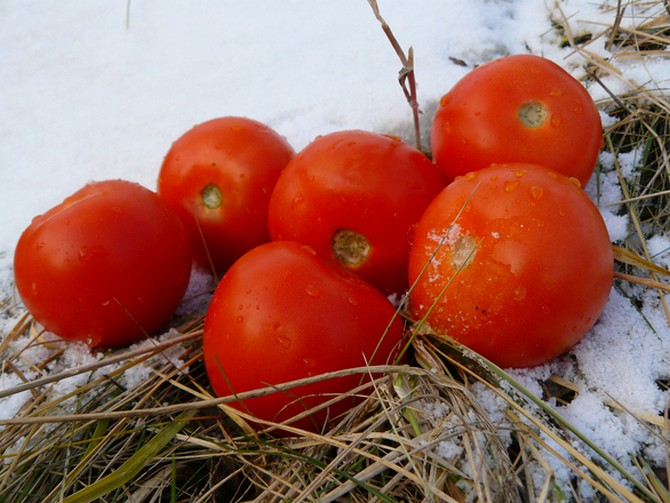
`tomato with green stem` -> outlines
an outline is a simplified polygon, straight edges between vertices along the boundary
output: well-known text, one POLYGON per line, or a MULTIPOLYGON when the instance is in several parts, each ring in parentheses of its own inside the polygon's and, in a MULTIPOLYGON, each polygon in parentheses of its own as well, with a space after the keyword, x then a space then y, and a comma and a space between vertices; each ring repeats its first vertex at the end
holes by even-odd
POLYGON ((281 171, 294 154, 293 149, 284 138, 268 126, 249 118, 228 116, 210 120, 192 128, 173 143, 162 164, 158 179, 158 192, 178 213, 189 231, 196 263, 220 275, 241 255, 252 248, 269 240, 267 225, 267 210, 271 193, 281 171))
POLYGON ((470 71, 442 97, 432 123, 431 136, 433 159, 450 181, 471 171, 485 168, 493 163, 512 162, 527 162, 543 165, 569 176, 577 178, 584 188, 594 171, 603 141, 601 119, 595 103, 582 84, 561 67, 548 59, 533 55, 512 55, 492 61, 470 71))
MULTIPOLYGON (((403 326, 392 305, 379 291, 340 265, 317 256, 311 248, 295 242, 277 241, 259 246, 241 257, 224 275, 215 292, 205 319, 203 347, 207 375, 217 396, 227 396, 348 368, 394 363, 400 350, 403 326)), ((349 376, 327 379, 281 392, 235 402, 233 406, 262 420, 289 423, 293 426, 319 432, 328 421, 347 411, 354 402, 351 396, 346 396, 362 382, 370 379, 369 375, 354 374, 349 376), (309 410, 307 417, 294 421, 290 418, 309 410), (335 403, 325 406, 326 402, 333 399, 335 403), (321 405, 323 409, 311 411, 321 405)))
POLYGON ((428 325, 433 332, 453 338, 501 366, 508 367, 527 367, 544 363, 566 351, 579 341, 596 322, 607 302, 613 279, 613 252, 607 229, 598 209, 574 180, 541 166, 524 163, 499 164, 457 178, 436 197, 419 221, 410 257, 409 268, 410 293, 409 308, 412 316, 428 325))
POLYGON ((14 273, 17 290, 29 311, 46 329, 65 339, 82 341, 94 347, 110 347, 127 345, 155 332, 168 322, 181 301, 188 285, 192 264, 188 235, 179 217, 156 193, 135 183, 121 180, 109 180, 88 184, 42 215, 35 218, 19 238, 14 255, 14 273))

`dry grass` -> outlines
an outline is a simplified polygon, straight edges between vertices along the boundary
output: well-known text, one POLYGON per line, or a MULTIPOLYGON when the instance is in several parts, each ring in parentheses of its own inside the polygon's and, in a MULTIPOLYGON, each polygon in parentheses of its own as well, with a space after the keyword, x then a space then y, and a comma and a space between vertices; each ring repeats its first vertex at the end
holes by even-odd
MULTIPOLYGON (((296 431, 293 438, 272 437, 273 424, 253 430, 244 414, 234 414, 224 400, 210 396, 200 354, 201 319, 195 318, 176 325, 171 337, 133 350, 111 352, 98 359, 69 368, 63 345, 47 337, 10 299, 2 304, 3 317, 16 320, 0 343, 4 374, 15 376, 17 383, 0 393, 0 398, 14 397, 25 402, 14 418, 0 422, 0 503, 56 501, 204 502, 225 501, 582 501, 579 484, 591 486, 601 501, 670 501, 668 466, 653 466, 636 457, 639 470, 631 474, 547 405, 547 398, 568 403, 579 390, 556 375, 545 382, 546 396, 536 397, 502 370, 453 343, 422 333, 413 334, 414 366, 382 368, 383 377, 371 379, 372 369, 350 369, 363 377, 361 388, 353 392, 368 397, 344 417, 334 419, 331 429, 320 434, 296 431), (497 415, 482 402, 482 396, 495 397, 504 413, 497 415), (557 462, 572 475, 569 486, 557 477, 557 462), (142 368, 144 378, 130 386, 128 378, 142 368), (31 360, 36 352, 49 354, 37 363, 31 360), (51 368, 68 368, 55 374, 51 368)), ((648 237, 667 232, 670 195, 670 101, 664 90, 647 83, 598 105, 620 120, 607 129, 605 148, 616 154, 639 150, 642 166, 633 182, 619 173, 626 199, 619 204, 632 220, 634 229, 618 249, 620 286, 634 295, 634 288, 667 288, 664 271, 654 266, 646 245, 648 237)), ((649 17, 637 27, 624 28, 621 4, 612 24, 600 32, 575 37, 562 17, 555 20, 566 42, 583 56, 590 78, 599 81, 616 70, 589 49, 604 43, 620 58, 666 57, 670 38, 668 13, 662 2, 634 2, 648 9, 649 17)), ((664 415, 638 418, 670 457, 670 423, 667 409, 664 415)))
MULTIPOLYGON (((619 203, 620 211, 629 214, 633 228, 616 255, 621 265, 616 274, 622 279, 657 289, 666 314, 670 321, 670 310, 661 293, 668 288, 662 278, 668 276, 668 272, 655 267, 647 246, 647 239, 657 235, 667 235, 670 228, 670 109, 670 89, 666 88, 670 83, 660 83, 650 79, 644 82, 637 82, 618 69, 617 64, 650 59, 666 59, 670 65, 670 8, 667 1, 636 1, 632 2, 618 2, 613 12, 613 24, 596 33, 581 37, 584 41, 580 44, 568 28, 564 30, 565 43, 573 48, 583 57, 589 78, 605 88, 610 98, 599 103, 600 108, 618 121, 605 129, 605 150, 615 154, 615 166, 624 197, 619 203), (616 160, 617 156, 628 153, 637 157, 639 166, 633 178, 624 174, 616 160), (621 94, 612 93, 602 82, 606 77, 624 83, 629 91, 621 94), (612 60, 605 60, 592 49, 598 45, 608 48, 613 54, 612 60), (623 21, 634 8, 638 22, 632 25, 623 21)), ((563 19, 558 25, 567 26, 567 20, 563 19)))

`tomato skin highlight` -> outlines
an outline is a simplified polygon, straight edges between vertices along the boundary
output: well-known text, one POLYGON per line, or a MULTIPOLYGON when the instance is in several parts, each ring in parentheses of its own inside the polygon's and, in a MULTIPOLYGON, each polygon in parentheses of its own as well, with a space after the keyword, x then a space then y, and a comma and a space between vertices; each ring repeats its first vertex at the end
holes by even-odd
POLYGON ((196 263, 204 268, 221 274, 241 255, 259 244, 269 241, 267 226, 267 211, 270 195, 281 171, 295 152, 285 139, 268 126, 252 119, 241 117, 228 116, 214 119, 195 126, 174 142, 165 157, 158 178, 157 191, 178 213, 189 231, 196 263))
MULTIPOLYGON (((207 374, 216 395, 223 396, 261 388, 327 372, 359 366, 392 363, 402 337, 403 327, 390 302, 377 290, 346 269, 319 257, 310 248, 294 242, 278 241, 262 245, 247 253, 230 268, 217 287, 205 320, 203 348, 207 374)), ((288 393, 277 393, 232 404, 241 410, 250 411, 258 418, 280 422, 326 400, 355 388, 366 376, 354 375, 291 389, 288 393)), ((345 412, 353 403, 349 400, 342 401, 293 424, 311 431, 320 430, 328 419, 345 412)))
POLYGON ((607 229, 598 210, 577 182, 544 167, 522 163, 499 164, 458 178, 438 195, 426 211, 418 225, 409 263, 409 282, 416 283, 410 294, 410 313, 416 320, 425 318, 430 328, 439 334, 451 337, 503 367, 531 367, 551 360, 576 344, 596 322, 608 300, 613 278, 613 254, 607 229))
POLYGON ((167 322, 183 297, 190 277, 192 258, 186 230, 177 215, 153 192, 135 183, 119 180, 107 180, 87 185, 44 214, 35 218, 20 237, 15 251, 14 270, 17 290, 32 316, 48 330, 65 339, 85 342, 93 347, 110 347, 127 345, 153 333, 167 322))
POLYGON ((424 154, 396 138, 360 130, 337 132, 318 137, 291 160, 278 179, 270 201, 268 221, 270 235, 273 240, 293 240, 309 245, 321 256, 341 263, 387 294, 402 293, 407 287, 406 268, 413 229, 430 200, 444 187, 445 181, 438 169, 424 154))
POLYGON ((602 126, 599 113, 587 90, 565 70, 548 59, 532 55, 512 55, 492 61, 470 71, 443 96, 432 123, 431 136, 433 158, 450 182, 457 176, 486 167, 493 163, 514 162, 527 162, 543 165, 579 180, 584 188, 593 173, 602 144, 602 126))

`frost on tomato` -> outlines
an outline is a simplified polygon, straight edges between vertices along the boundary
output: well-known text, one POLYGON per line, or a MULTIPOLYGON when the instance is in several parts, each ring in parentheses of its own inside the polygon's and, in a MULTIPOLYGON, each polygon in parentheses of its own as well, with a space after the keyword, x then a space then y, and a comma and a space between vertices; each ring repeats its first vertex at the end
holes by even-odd
POLYGON ((543 363, 559 355, 577 343, 595 323, 607 302, 613 277, 613 257, 610 239, 600 213, 577 182, 546 168, 535 165, 517 163, 497 165, 458 178, 438 195, 425 212, 418 225, 409 263, 409 282, 415 284, 410 293, 410 312, 415 319, 424 319, 435 333, 451 337, 503 367, 526 367, 543 363))
MULTIPOLYGON (((242 257, 228 270, 217 287, 205 319, 203 348, 207 374, 216 395, 226 396, 347 368, 392 363, 399 348, 403 327, 390 302, 376 289, 343 267, 316 256, 313 250, 296 242, 278 241, 259 246, 242 257)), ((353 404, 351 397, 341 397, 370 377, 355 375, 330 379, 261 397, 236 402, 232 405, 263 420, 282 422, 337 397, 342 398, 291 425, 310 430, 321 430, 328 421, 347 411, 353 404)))
POLYGON ((493 163, 512 162, 527 162, 543 165, 569 176, 577 178, 584 187, 593 173, 602 143, 602 127, 598 109, 586 89, 564 69, 547 59, 532 55, 513 55, 498 59, 478 67, 467 74, 442 97, 432 123, 431 138, 433 159, 449 180, 472 171, 485 168, 493 163))
POLYGON ((15 251, 14 270, 17 289, 28 310, 46 329, 66 339, 82 341, 92 346, 112 347, 129 344, 153 333, 168 321, 184 295, 190 276, 192 259, 187 234, 179 218, 157 194, 137 184, 120 180, 109 180, 87 185, 44 214, 35 218, 20 237, 15 251))

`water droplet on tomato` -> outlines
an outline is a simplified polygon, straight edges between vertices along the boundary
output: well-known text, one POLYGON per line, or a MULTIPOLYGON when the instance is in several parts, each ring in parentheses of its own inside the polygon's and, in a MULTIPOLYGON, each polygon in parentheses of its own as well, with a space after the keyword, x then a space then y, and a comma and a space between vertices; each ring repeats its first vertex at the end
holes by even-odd
POLYGON ((562 117, 561 116, 557 114, 553 114, 550 119, 550 123, 551 127, 556 128, 557 128, 561 125, 562 121, 562 117))
POLYGON ((304 202, 304 198, 302 194, 300 192, 299 194, 295 196, 291 204, 291 207, 294 208, 304 202))
POLYGON ((464 175, 465 180, 470 181, 474 180, 477 176, 477 173, 473 171, 470 171, 464 175))
POLYGON ((551 90, 549 94, 551 97, 556 98, 560 97, 563 94, 561 90, 556 88, 556 89, 551 90))
POLYGON ((352 305, 355 306, 358 304, 358 300, 355 298, 351 296, 346 300, 352 305))
POLYGON ((98 246, 90 246, 92 247, 82 246, 79 251, 79 261, 83 262, 108 255, 108 251, 103 248, 98 246))
POLYGON ((242 127, 239 125, 235 124, 230 126, 230 129, 235 132, 238 132, 242 130, 242 127))
POLYGON ((31 285, 31 294, 36 297, 37 295, 38 297, 38 286, 36 282, 32 282, 31 285))
POLYGON ((504 188, 505 192, 513 192, 518 187, 520 182, 517 180, 509 180, 504 183, 504 188))
POLYGON ((236 320, 236 323, 240 324, 244 322, 244 317, 242 316, 237 316, 235 322, 236 320))
POLYGON ((288 337, 282 336, 280 336, 275 338, 276 343, 280 345, 283 349, 290 349, 291 345, 291 341, 288 337))
POLYGON ((302 361, 306 369, 308 377, 314 375, 312 371, 316 366, 317 365, 317 361, 313 358, 304 358, 302 361))
POLYGON ((312 255, 316 256, 316 251, 311 247, 307 245, 302 245, 301 248, 304 251, 312 255))
POLYGON ((317 298, 319 297, 320 293, 319 288, 312 284, 308 284, 304 287, 306 292, 310 297, 317 298))
POLYGON ((537 186, 533 185, 535 186, 531 186, 530 190, 532 198, 535 200, 539 200, 542 198, 543 194, 543 190, 541 187, 537 186))
POLYGON ((569 181, 571 182, 577 187, 581 189, 581 183, 577 178, 573 177, 569 177, 569 181))
POLYGON ((38 242, 37 244, 36 242, 35 249, 38 251, 45 247, 45 243, 43 242, 38 242))
POLYGON ((519 301, 524 299, 527 295, 527 291, 525 287, 524 286, 520 286, 515 289, 513 293, 514 299, 519 301))
POLYGON ((448 94, 446 94, 442 96, 440 100, 440 104, 441 106, 445 106, 450 102, 450 98, 448 94))

